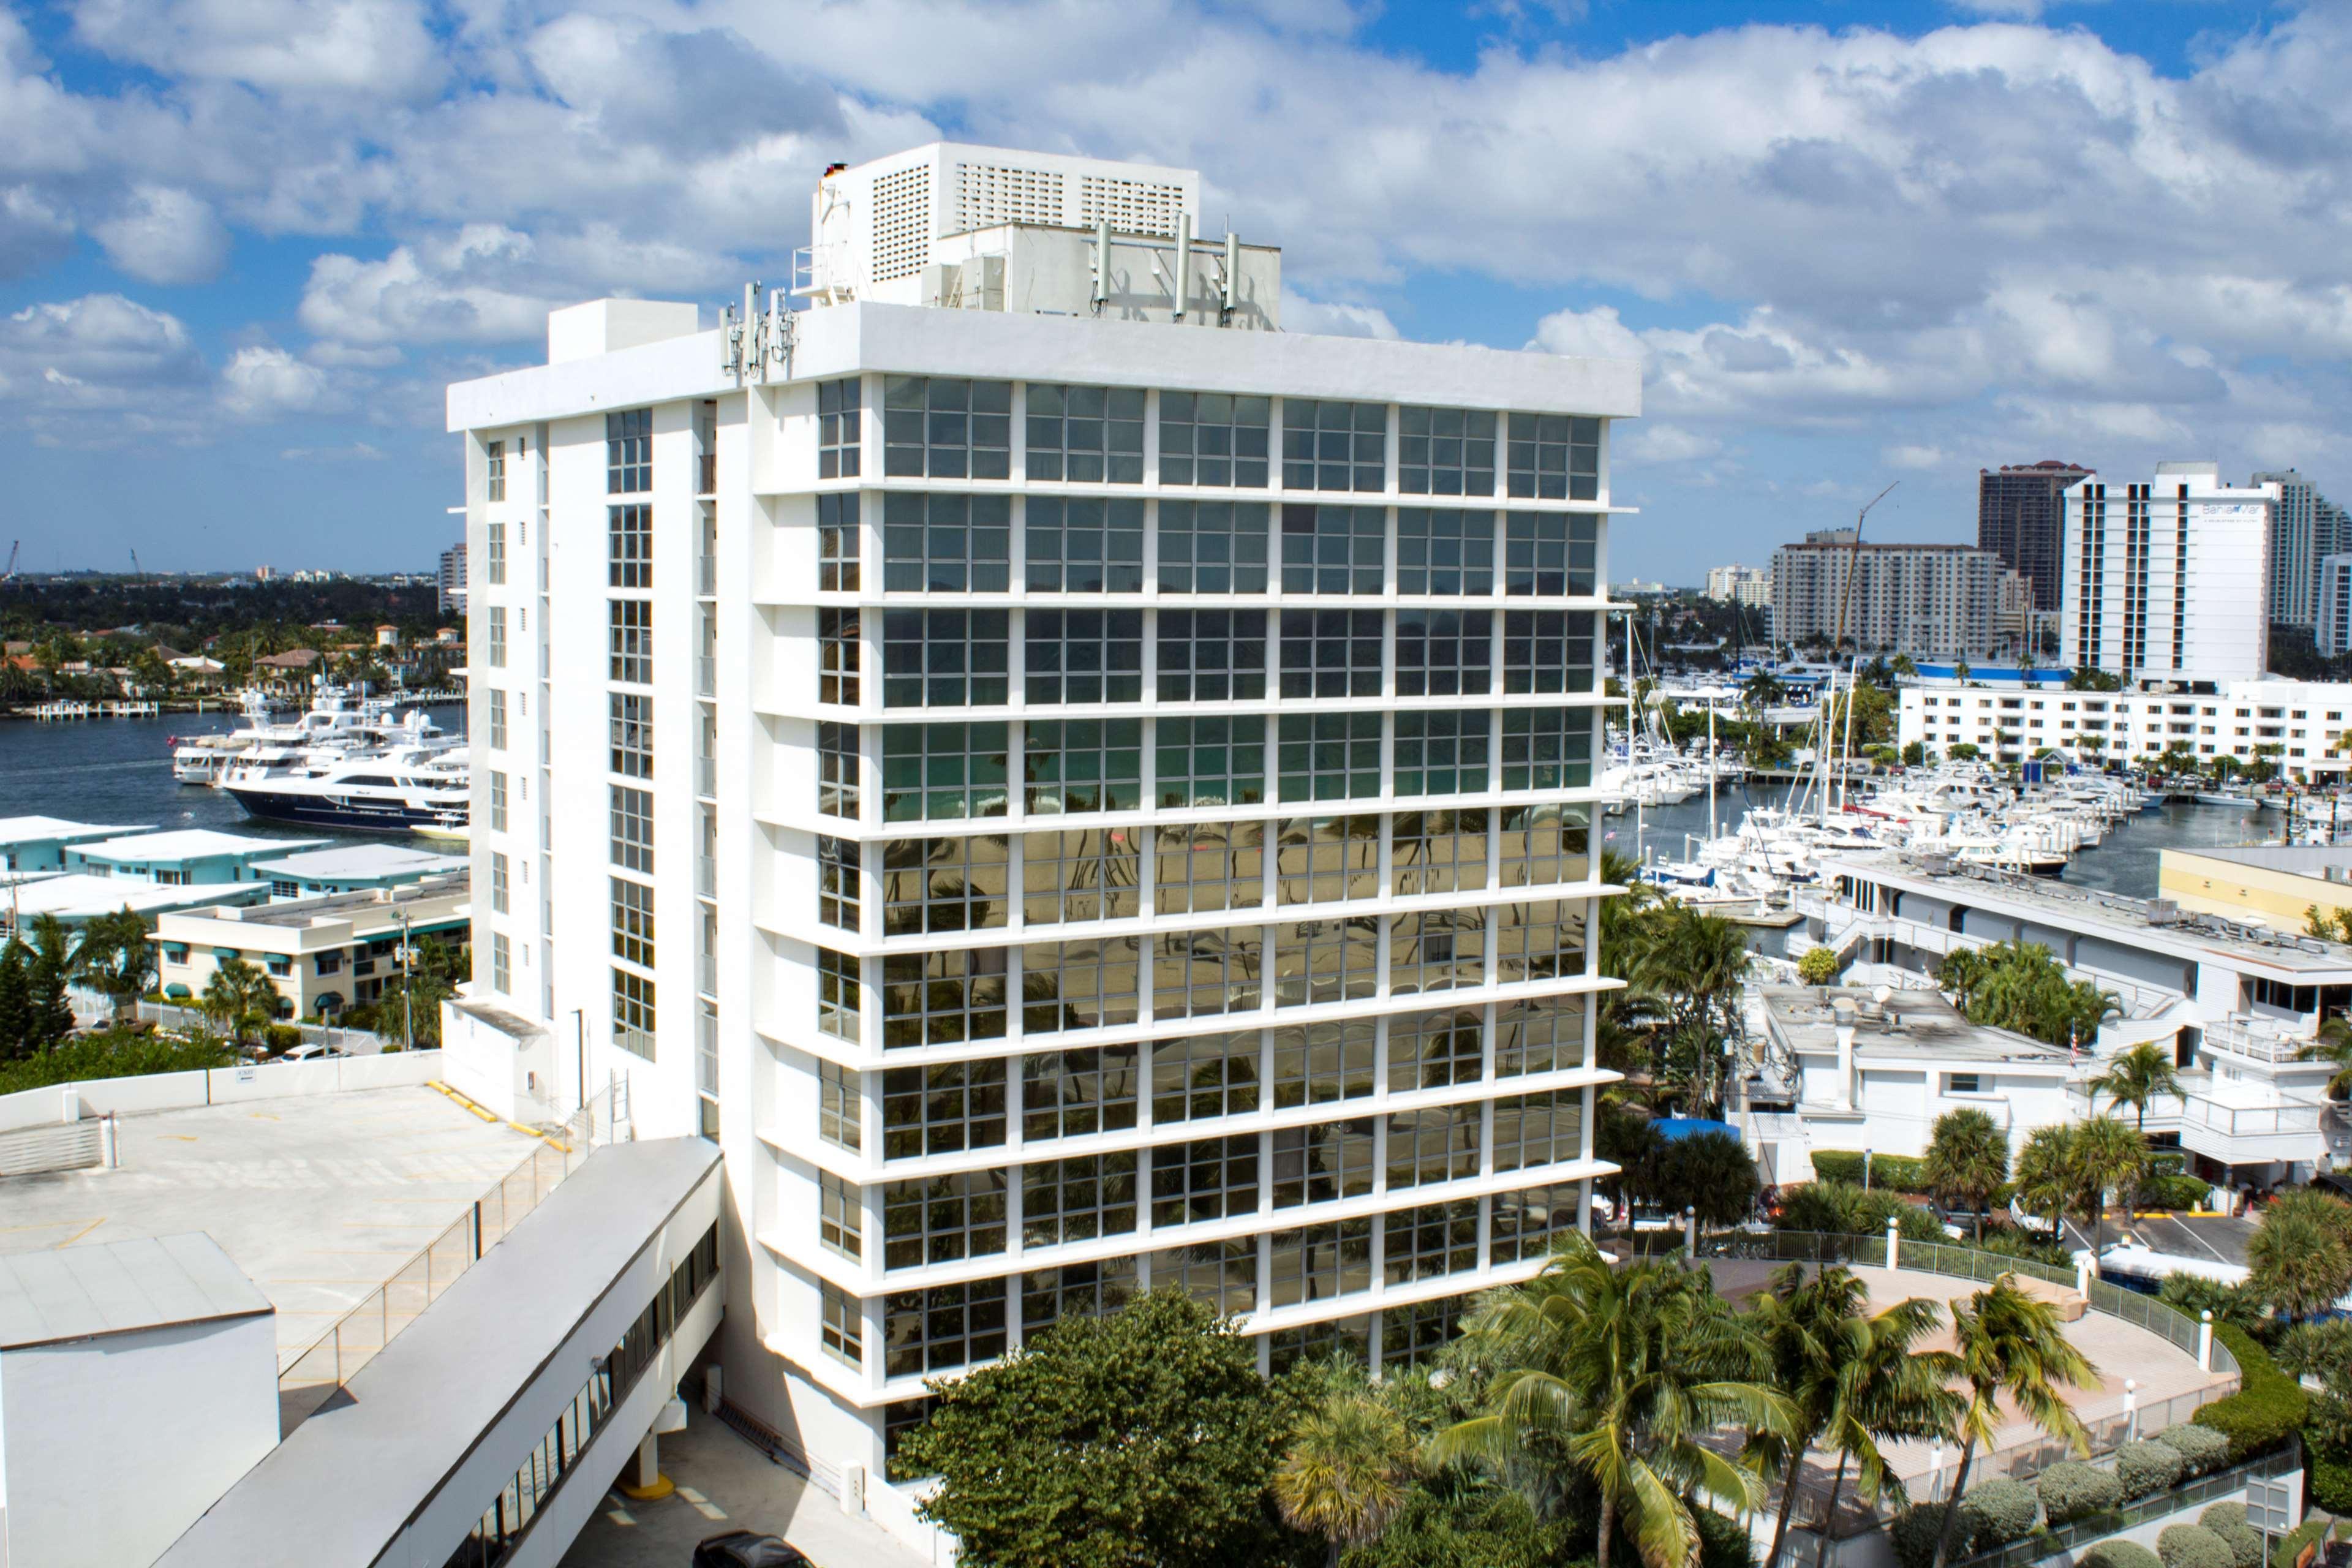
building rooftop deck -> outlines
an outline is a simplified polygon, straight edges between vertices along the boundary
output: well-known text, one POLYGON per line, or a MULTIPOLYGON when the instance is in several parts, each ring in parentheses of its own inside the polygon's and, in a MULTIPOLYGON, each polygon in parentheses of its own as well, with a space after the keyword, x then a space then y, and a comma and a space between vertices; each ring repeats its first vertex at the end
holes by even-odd
POLYGON ((111 863, 199 858, 313 847, 330 842, 324 839, 290 839, 238 835, 200 828, 140 834, 78 846, 75 852, 85 858, 111 863))
POLYGON ((101 825, 79 823, 40 815, 0 817, 0 849, 20 844, 68 842, 142 832, 136 825, 101 825))
POLYGON ((391 889, 353 890, 225 911, 225 917, 243 924, 299 929, 320 920, 355 920, 373 914, 395 925, 399 910, 419 903, 455 897, 462 899, 468 893, 469 877, 462 870, 457 874, 440 876, 391 889))
POLYGON ((1957 864, 1948 858, 1889 850, 1833 854, 1823 862, 1830 877, 1855 876, 1984 909, 2010 911, 2025 920, 2063 927, 2189 960, 2282 977, 2305 984, 2352 983, 2352 947, 2179 910, 2160 900, 2139 900, 2042 878, 1957 864))
POLYGON ((72 922, 127 908, 149 915, 267 897, 268 885, 259 882, 233 883, 160 884, 130 878, 79 872, 54 875, 30 874, 11 884, 0 898, 0 917, 28 921, 46 912, 72 922))
POLYGON ((273 1305, 208 1236, 192 1233, 39 1251, 0 1254, 0 1350, 20 1349, 154 1328, 270 1313, 273 1305))
POLYGON ((2063 1068, 2070 1061, 2067 1051, 2025 1036, 1969 1021, 1938 992, 1921 990, 1897 990, 1881 1005, 1868 989, 1766 984, 1758 988, 1774 1029, 1796 1050, 1822 1054, 1835 1053, 1837 1020, 1824 995, 1853 1003, 1856 1058, 1865 1061, 1908 1054, 1943 1059, 2044 1065, 2063 1068))
POLYGON ((8 1215, 0 1267, 15 1254, 65 1250, 201 1231, 211 1237, 276 1309, 280 1359, 308 1345, 541 1145, 530 1135, 476 1117, 431 1089, 413 1087, 231 1103, 117 1120, 120 1166, 0 1180, 0 1211, 8 1215))

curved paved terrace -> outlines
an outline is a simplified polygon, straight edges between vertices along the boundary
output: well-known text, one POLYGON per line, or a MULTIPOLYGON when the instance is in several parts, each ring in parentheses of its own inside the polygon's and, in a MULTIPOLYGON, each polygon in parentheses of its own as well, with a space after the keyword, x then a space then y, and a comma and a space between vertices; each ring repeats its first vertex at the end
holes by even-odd
MULTIPOLYGON (((2190 1417, 2197 1406, 2236 1388, 2237 1376, 2209 1371, 2161 1333, 2089 1309, 2079 1320, 2063 1326, 2068 1338, 2097 1369, 2097 1387, 2063 1391, 2068 1403, 2092 1434, 2094 1454, 2108 1451, 2131 1436, 2150 1435, 2190 1417), (2127 1382, 2133 1408, 2126 1411, 2127 1382)), ((2003 1475, 2029 1478, 2049 1464, 2074 1456, 2003 1403, 2005 1421, 1991 1452, 1979 1452, 1970 1469, 1969 1484, 2003 1475)), ((1848 1265, 1869 1289, 1874 1313, 1909 1297, 1948 1304, 1987 1288, 1982 1282, 1914 1269, 1848 1265)), ((1915 1503, 1948 1491, 1958 1464, 1958 1447, 1906 1440, 1888 1446, 1887 1458, 1915 1503)), ((1783 1263, 1745 1259, 1706 1258, 1719 1294, 1735 1301, 1757 1291, 1783 1263)), ((1835 1457, 1809 1455, 1808 1476, 1792 1525, 1816 1518, 1834 1470, 1835 1457)), ((1952 1349, 1948 1310, 1942 1329, 1921 1342, 1920 1349, 1952 1349)), ((1862 1510, 1841 1508, 1839 1534, 1865 1522, 1862 1510)), ((1849 1468, 1845 1489, 1850 1494, 1853 1477, 1849 1468)))

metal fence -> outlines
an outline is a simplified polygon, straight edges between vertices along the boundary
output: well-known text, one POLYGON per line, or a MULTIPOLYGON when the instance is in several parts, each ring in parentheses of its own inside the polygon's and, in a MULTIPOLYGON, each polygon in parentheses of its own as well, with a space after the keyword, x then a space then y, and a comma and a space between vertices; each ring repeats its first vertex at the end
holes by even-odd
POLYGON ((343 1384, 539 1205, 602 1143, 614 1141, 627 1126, 626 1096, 609 1089, 568 1120, 559 1135, 544 1137, 525 1159, 475 1201, 469 1208, 315 1341, 283 1362, 278 1377, 282 1437, 329 1401, 343 1384))
POLYGON ((2020 1568, 2072 1553, 2074 1550, 2141 1524, 2189 1510, 2244 1489, 2251 1480, 2283 1476, 2303 1464, 2299 1441, 2292 1439, 2280 1447, 2230 1468, 2188 1481, 2165 1491, 2130 1502, 2118 1510, 2092 1515, 2063 1525, 2045 1528, 2026 1538, 1979 1555, 1959 1559, 1955 1568, 2020 1568))

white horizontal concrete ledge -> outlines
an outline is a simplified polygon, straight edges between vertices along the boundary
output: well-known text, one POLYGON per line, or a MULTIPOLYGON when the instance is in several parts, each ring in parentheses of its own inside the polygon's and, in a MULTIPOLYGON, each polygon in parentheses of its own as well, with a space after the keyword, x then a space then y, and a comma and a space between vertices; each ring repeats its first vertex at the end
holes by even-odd
POLYGON ((137 1115, 217 1104, 425 1084, 440 1077, 440 1051, 390 1052, 380 1056, 83 1080, 21 1091, 0 1098, 0 1132, 65 1121, 68 1096, 77 1098, 80 1117, 137 1115))

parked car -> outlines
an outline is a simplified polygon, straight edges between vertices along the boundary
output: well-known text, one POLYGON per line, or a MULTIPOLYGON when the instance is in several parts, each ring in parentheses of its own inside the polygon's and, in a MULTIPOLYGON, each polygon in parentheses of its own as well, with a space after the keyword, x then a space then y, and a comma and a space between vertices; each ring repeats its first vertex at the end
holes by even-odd
POLYGON ((292 1047, 275 1059, 290 1062, 349 1058, 351 1053, 338 1047, 322 1042, 312 1041, 292 1047))
POLYGON ((777 1536, 747 1531, 735 1531, 702 1540, 694 1551, 690 1568, 815 1568, 809 1558, 777 1536))

